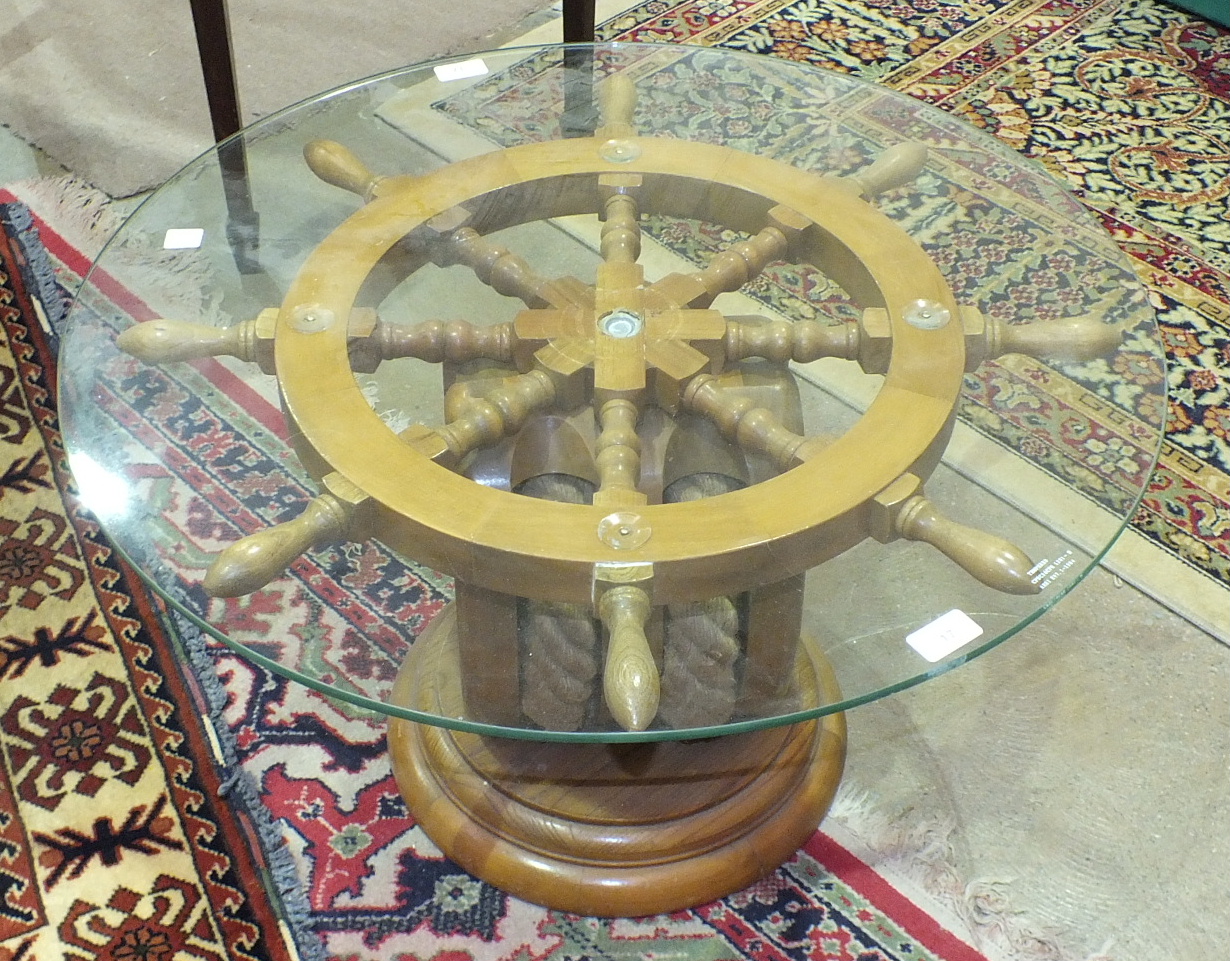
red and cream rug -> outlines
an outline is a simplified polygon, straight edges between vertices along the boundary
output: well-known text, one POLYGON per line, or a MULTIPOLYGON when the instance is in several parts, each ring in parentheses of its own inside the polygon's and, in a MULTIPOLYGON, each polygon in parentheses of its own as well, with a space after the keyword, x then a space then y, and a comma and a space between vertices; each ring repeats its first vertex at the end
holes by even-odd
MULTIPOLYGON (((105 206, 87 194, 61 207, 35 187, 5 193, 0 299, 5 345, 0 357, 0 715, 0 959, 326 958, 433 961, 608 958, 941 959, 1064 957, 1052 938, 980 916, 955 885, 924 890, 925 869, 893 873, 860 843, 863 809, 847 795, 814 839, 779 872, 738 896, 669 917, 606 922, 545 911, 503 895, 445 861, 409 817, 388 772, 383 722, 263 671, 163 613, 75 501, 55 426, 53 328, 62 288, 75 288, 109 221, 105 206), (51 257, 55 278, 41 258, 34 226, 51 257)), ((1128 576, 1218 634, 1230 599, 1230 390, 1221 371, 1230 363, 1230 160, 1227 32, 1150 1, 1019 0, 987 3, 778 0, 653 0, 621 14, 603 28, 610 38, 711 43, 806 61, 876 79, 962 116, 1045 164, 1079 195, 1133 259, 1153 299, 1171 354, 1170 432, 1160 468, 1133 526, 1128 576)), ((143 306, 124 291, 100 286, 127 317, 143 319, 143 306)), ((420 598, 424 615, 444 603, 443 584, 424 578, 420 598)), ((228 426, 234 443, 252 443, 238 421, 228 426)))

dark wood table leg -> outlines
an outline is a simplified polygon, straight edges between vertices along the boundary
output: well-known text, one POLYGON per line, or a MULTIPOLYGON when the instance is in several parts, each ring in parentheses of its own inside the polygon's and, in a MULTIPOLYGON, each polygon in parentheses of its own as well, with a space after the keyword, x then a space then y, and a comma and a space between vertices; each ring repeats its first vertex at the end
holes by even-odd
POLYGON ((219 143, 218 154, 228 215, 227 233, 236 264, 242 274, 258 273, 259 219, 252 200, 245 144, 242 137, 233 137, 242 127, 226 0, 190 0, 202 72, 215 140, 219 143))
MULTIPOLYGON (((259 219, 252 201, 245 146, 241 138, 228 141, 242 126, 226 0, 190 0, 202 72, 215 140, 220 144, 218 151, 228 212, 227 231, 237 265, 242 273, 258 273, 259 219)), ((596 118, 592 97, 592 58, 587 55, 574 65, 576 82, 571 85, 565 126, 568 135, 590 135, 596 118)), ((566 43, 592 42, 595 35, 595 0, 563 0, 563 38, 566 43)))
POLYGON ((563 42, 568 43, 584 43, 593 42, 595 38, 595 10, 596 0, 563 0, 563 42))
MULTIPOLYGON (((592 136, 598 124, 598 112, 594 98, 593 82, 594 58, 590 48, 565 49, 564 111, 561 120, 561 134, 566 137, 583 137, 592 136)), ((565 43, 592 43, 595 37, 595 0, 563 0, 563 39, 565 43)))

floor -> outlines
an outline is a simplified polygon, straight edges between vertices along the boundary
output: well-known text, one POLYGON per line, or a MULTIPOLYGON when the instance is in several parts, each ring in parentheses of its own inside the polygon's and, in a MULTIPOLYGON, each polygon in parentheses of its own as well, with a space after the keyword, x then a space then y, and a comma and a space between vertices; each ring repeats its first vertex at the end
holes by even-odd
MULTIPOLYGON (((1050 938, 1068 946, 1065 958, 1107 957, 1122 961, 1202 961, 1223 955, 1230 936, 1230 897, 1225 870, 1230 851, 1230 649, 1101 568, 1052 612, 1005 645, 950 674, 850 713, 849 786, 868 792, 901 853, 927 846, 933 886, 948 887, 960 904, 1017 937, 1022 957, 1050 938)), ((0 183, 65 171, 0 127, 0 183)))

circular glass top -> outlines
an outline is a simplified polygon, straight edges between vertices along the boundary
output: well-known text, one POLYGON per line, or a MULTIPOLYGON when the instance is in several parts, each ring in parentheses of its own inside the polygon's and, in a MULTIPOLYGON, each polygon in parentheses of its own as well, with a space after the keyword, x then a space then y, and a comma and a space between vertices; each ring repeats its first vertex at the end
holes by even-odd
POLYGON ((512 49, 405 69, 334 91, 260 122, 192 163, 139 207, 99 258, 72 310, 63 340, 60 403, 65 438, 82 495, 120 549, 172 606, 239 653, 324 692, 388 714, 460 729, 536 739, 612 741, 693 738, 815 718, 908 687, 992 648, 1045 611, 1093 567, 1135 511, 1161 444, 1166 385, 1162 349, 1146 294, 1111 238, 1045 171, 942 112, 875 85, 777 59, 707 48, 634 44, 512 49))

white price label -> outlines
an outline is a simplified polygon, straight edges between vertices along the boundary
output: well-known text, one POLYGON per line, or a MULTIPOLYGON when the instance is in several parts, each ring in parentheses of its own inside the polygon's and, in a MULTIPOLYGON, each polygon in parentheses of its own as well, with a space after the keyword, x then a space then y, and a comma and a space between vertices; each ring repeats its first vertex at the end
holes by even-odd
POLYGON ((185 249, 197 249, 202 245, 204 236, 204 228, 173 228, 167 230, 164 237, 163 248, 168 250, 185 249))
POLYGON ((962 611, 954 609, 913 632, 906 637, 907 644, 926 660, 933 663, 940 661, 983 634, 983 629, 970 617, 962 611))
POLYGON ((440 83, 482 76, 489 72, 484 60, 480 58, 435 66, 434 71, 440 83))

